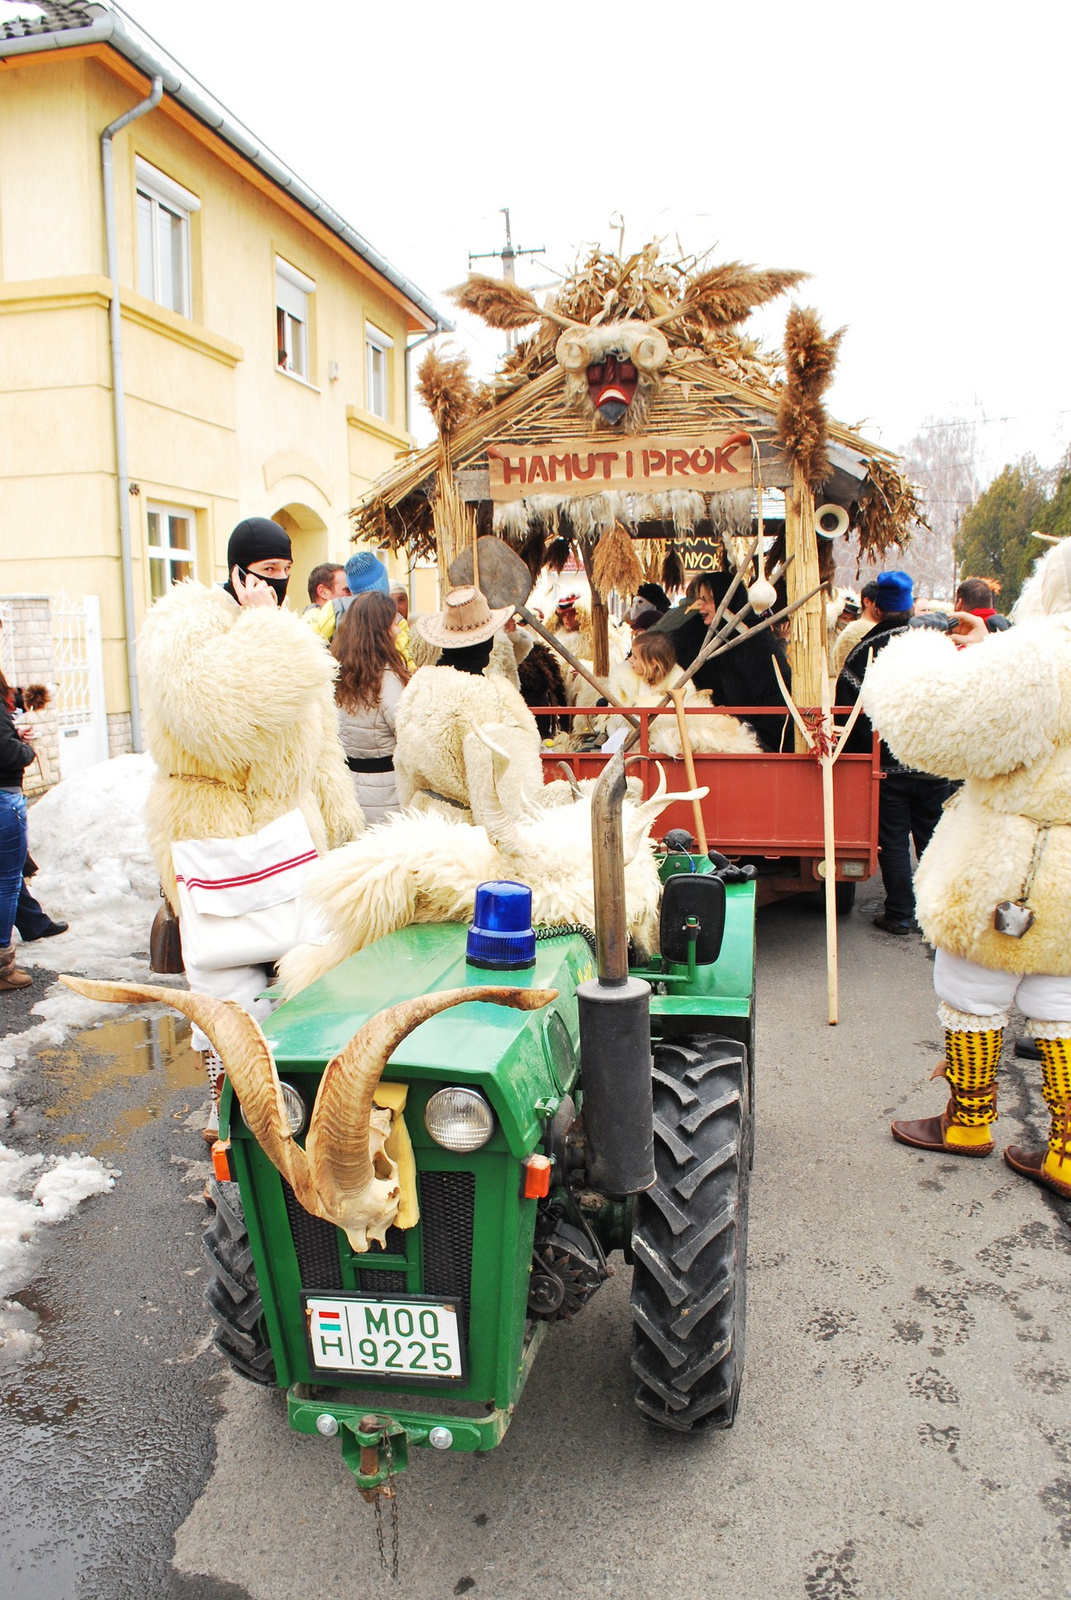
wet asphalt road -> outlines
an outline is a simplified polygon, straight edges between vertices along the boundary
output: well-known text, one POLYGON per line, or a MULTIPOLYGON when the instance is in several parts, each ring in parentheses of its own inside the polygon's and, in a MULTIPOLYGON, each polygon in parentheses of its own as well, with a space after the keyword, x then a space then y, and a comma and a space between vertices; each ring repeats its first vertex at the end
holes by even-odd
MULTIPOLYGON (((1013 1176, 1000 1162, 925 1158, 893 1144, 887 1120, 939 1110, 941 1087, 928 1081, 940 1049, 924 947, 873 932, 871 886, 842 933, 842 1025, 825 1026, 821 917, 796 904, 761 914, 757 1136, 750 1239, 748 1360, 743 1403, 733 1432, 683 1440, 651 1432, 631 1409, 626 1270, 622 1269, 575 1323, 551 1330, 504 1445, 487 1457, 415 1455, 400 1494, 401 1595, 414 1600, 587 1596, 799 1600, 912 1600, 940 1596, 1065 1600, 1071 1592, 1071 1238, 1066 1207, 1013 1176)), ((208 1346, 201 1304, 199 1088, 157 1064, 119 1078, 86 1056, 93 1095, 77 1097, 78 1067, 53 1058, 24 1102, 18 1142, 90 1148, 123 1170, 119 1185, 52 1232, 29 1298, 44 1317, 44 1354, 1 1383, 0 1492, 10 1520, 0 1552, 0 1594, 11 1599, 332 1600, 392 1591, 377 1562, 370 1512, 358 1499, 333 1442, 292 1435, 279 1397, 224 1374, 208 1346)), ((1041 1134, 1037 1065, 1015 1061, 1006 1050, 998 1147, 1041 1134)))

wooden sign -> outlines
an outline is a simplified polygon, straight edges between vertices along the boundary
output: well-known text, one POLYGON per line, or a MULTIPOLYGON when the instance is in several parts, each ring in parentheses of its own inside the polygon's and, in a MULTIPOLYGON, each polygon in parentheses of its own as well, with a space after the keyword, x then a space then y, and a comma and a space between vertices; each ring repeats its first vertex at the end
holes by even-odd
POLYGON ((706 493, 748 488, 752 485, 751 444, 748 434, 738 431, 669 437, 605 435, 591 440, 565 440, 533 446, 510 441, 488 444, 491 500, 499 504, 535 495, 586 496, 612 491, 642 494, 691 489, 706 493))
POLYGON ((682 565, 687 573, 710 572, 720 570, 724 564, 724 550, 721 544, 710 540, 684 537, 675 539, 675 546, 682 565))

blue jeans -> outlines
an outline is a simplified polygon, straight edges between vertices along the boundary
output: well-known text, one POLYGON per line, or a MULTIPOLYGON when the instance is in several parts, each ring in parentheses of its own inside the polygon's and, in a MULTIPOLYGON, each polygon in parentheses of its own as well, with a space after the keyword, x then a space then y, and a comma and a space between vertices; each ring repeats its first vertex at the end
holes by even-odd
POLYGON ((11 946, 12 931, 19 895, 22 885, 27 846, 27 823, 25 798, 21 791, 0 791, 0 950, 11 946))

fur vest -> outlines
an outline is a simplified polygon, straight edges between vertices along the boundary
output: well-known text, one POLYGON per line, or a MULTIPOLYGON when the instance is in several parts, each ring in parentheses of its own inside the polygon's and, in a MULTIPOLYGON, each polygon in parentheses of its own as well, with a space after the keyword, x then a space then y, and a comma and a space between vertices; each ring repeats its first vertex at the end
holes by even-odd
POLYGON ((500 810, 514 819, 539 800, 543 782, 539 735, 534 718, 517 690, 502 675, 473 675, 448 667, 423 667, 414 675, 402 696, 397 710, 395 762, 399 798, 402 806, 435 811, 452 820, 488 825, 500 810))
POLYGON ((319 851, 354 840, 364 826, 339 741, 333 691, 335 663, 305 622, 287 611, 240 607, 220 588, 208 588, 191 581, 175 586, 151 608, 138 643, 138 666, 148 748, 157 766, 146 807, 149 838, 165 893, 177 904, 170 848, 173 840, 238 837, 254 832, 286 812, 300 806, 319 851))
POLYGON ((959 651, 949 638, 930 630, 911 630, 891 641, 866 674, 861 697, 866 711, 899 760, 917 769, 966 783, 947 805, 916 877, 917 916, 928 941, 989 968, 1016 973, 1071 974, 1071 614, 1037 618, 959 651), (1037 861, 1028 902, 1036 921, 1021 940, 998 932, 993 926, 996 905, 1021 898, 1033 860, 1037 861))

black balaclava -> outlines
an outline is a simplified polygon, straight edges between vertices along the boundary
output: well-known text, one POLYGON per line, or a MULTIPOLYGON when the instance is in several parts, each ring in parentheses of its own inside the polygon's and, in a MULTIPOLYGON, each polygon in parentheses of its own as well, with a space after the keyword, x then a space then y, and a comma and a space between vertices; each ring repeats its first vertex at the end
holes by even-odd
POLYGON ((473 675, 481 675, 489 662, 493 645, 493 638, 489 638, 479 643, 454 649, 443 649, 438 664, 473 675))
MULTIPOLYGON (((269 560, 292 559, 291 541, 286 532, 274 521, 261 517, 251 517, 240 522, 231 533, 227 551, 228 580, 223 587, 231 597, 238 600, 231 583, 231 574, 236 564, 241 570, 240 576, 245 581, 250 563, 269 560)), ((268 583, 276 593, 278 606, 282 605, 286 596, 289 579, 260 577, 260 581, 268 583)))

